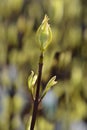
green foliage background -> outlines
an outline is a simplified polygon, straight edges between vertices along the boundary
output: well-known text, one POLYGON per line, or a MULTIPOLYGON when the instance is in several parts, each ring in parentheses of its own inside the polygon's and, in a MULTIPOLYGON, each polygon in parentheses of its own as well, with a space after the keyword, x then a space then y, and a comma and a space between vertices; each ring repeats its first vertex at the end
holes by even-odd
MULTIPOLYGON (((1 78, 0 82, 5 89, 9 88, 13 84, 15 85, 17 90, 23 88, 27 93, 27 79, 32 69, 37 73, 39 50, 38 44, 35 39, 37 29, 41 23, 44 16, 46 13, 50 18, 49 22, 51 26, 53 33, 53 39, 51 44, 45 54, 44 60, 43 81, 43 85, 48 81, 49 77, 56 75, 57 77, 58 83, 52 90, 55 94, 58 99, 61 99, 56 111, 56 115, 55 119, 56 121, 61 120, 65 120, 68 113, 69 115, 69 121, 71 122, 75 120, 87 119, 87 68, 86 70, 87 64, 87 5, 87 1, 85 0, 46 0, 7 0, 0 0, 0 65, 2 68, 7 66, 8 64, 15 65, 18 71, 18 76, 13 83, 8 76, 6 71, 0 74, 1 78), (58 54, 56 58, 55 54, 58 54)), ((9 129, 9 125, 8 121, 9 117, 9 103, 11 99, 8 97, 5 102, 5 109, 6 115, 2 115, 0 121, 0 129, 7 130, 9 129), (6 120, 5 123, 1 122, 2 118, 6 120)), ((16 95, 14 99, 14 104, 18 107, 17 110, 22 107, 21 103, 23 100, 16 95)), ((50 130, 54 127, 49 126, 50 130)), ((42 121, 46 123, 45 119, 42 121)), ((44 128, 40 128, 41 130, 44 128)), ((15 118, 14 121, 15 123, 15 118)))

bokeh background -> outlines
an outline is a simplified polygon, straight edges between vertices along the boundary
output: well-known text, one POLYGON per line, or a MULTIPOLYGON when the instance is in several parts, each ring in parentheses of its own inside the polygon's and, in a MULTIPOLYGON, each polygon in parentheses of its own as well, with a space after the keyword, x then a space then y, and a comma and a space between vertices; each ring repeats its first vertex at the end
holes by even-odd
POLYGON ((47 82, 50 78, 55 75, 57 76, 58 84, 49 91, 43 100, 40 106, 38 114, 36 126, 35 130, 87 130, 87 0, 0 0, 0 130, 25 130, 28 120, 30 120, 31 116, 32 102, 29 90, 28 91, 27 79, 32 69, 36 73, 37 73, 39 54, 40 53, 39 46, 35 39, 36 31, 43 19, 46 13, 50 19, 49 22, 51 26, 53 34, 53 40, 45 54, 44 59, 44 64, 42 82, 41 86, 44 89, 47 82))

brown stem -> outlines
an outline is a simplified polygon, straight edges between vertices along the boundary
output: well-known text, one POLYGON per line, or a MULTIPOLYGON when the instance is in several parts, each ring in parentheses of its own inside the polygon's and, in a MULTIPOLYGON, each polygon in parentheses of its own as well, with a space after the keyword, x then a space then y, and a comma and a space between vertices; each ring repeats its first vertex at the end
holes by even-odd
POLYGON ((43 60, 43 53, 41 53, 39 61, 39 65, 38 74, 37 86, 35 99, 33 109, 33 111, 31 123, 30 130, 34 130, 34 126, 35 126, 36 119, 38 108, 39 92, 40 90, 41 78, 42 74, 43 60))

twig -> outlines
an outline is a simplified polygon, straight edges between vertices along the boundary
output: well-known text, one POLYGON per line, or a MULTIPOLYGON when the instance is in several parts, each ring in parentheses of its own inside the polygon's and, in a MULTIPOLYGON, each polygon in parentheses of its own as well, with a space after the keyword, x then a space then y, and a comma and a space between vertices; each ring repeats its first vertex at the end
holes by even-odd
POLYGON ((34 126, 35 126, 36 119, 38 108, 39 94, 40 90, 41 78, 42 74, 43 60, 43 53, 41 53, 39 61, 38 77, 37 82, 36 94, 34 103, 33 110, 32 118, 31 123, 30 130, 34 130, 34 126))

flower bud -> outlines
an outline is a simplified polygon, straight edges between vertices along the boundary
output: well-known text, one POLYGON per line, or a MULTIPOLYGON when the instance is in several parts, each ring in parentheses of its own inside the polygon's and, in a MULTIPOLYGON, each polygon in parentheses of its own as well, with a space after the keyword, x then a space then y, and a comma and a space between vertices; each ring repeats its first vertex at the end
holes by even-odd
POLYGON ((46 49, 51 42, 52 40, 52 32, 49 24, 48 23, 49 18, 48 17, 46 14, 42 22, 42 23, 38 29, 37 32, 36 37, 37 35, 37 40, 39 43, 41 51, 47 50, 46 49))

